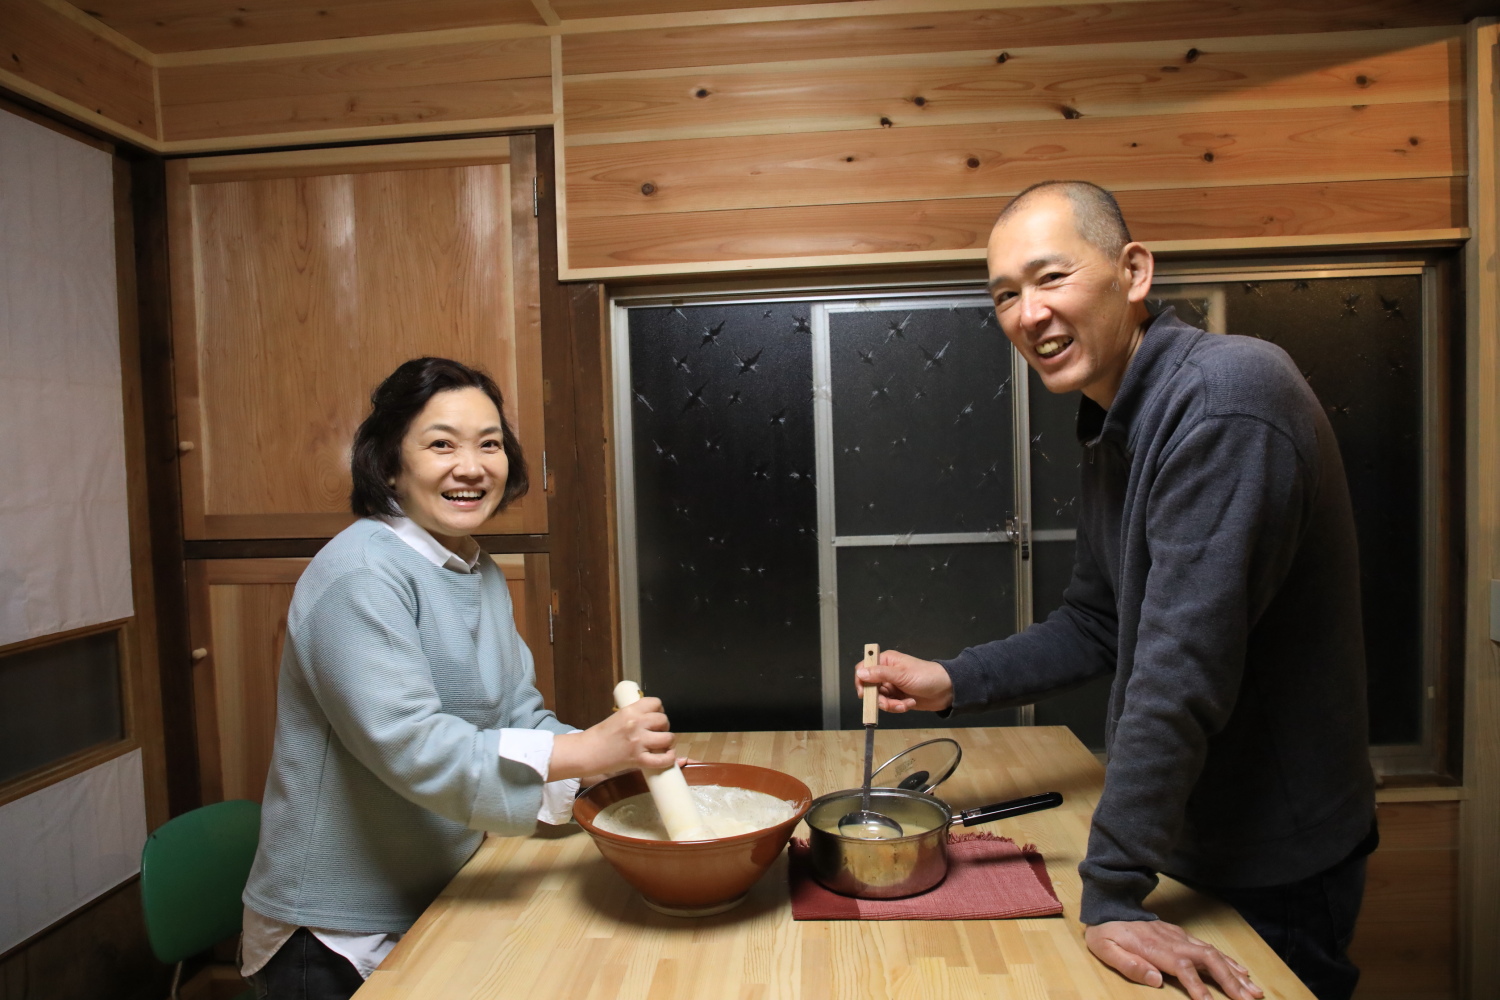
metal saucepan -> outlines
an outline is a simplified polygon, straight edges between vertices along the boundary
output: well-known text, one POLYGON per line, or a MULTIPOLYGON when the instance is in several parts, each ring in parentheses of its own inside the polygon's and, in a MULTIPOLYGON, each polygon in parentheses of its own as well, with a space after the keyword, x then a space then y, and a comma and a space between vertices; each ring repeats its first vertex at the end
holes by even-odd
POLYGON ((1050 792, 986 806, 955 812, 944 801, 910 788, 871 788, 872 808, 894 819, 908 833, 900 837, 872 841, 838 834, 839 819, 860 805, 861 789, 837 791, 815 799, 805 817, 808 824, 811 872, 820 884, 840 894, 868 899, 889 899, 915 895, 933 888, 945 878, 948 868, 947 846, 949 827, 956 820, 966 827, 1054 807, 1063 801, 1060 793, 1050 792))

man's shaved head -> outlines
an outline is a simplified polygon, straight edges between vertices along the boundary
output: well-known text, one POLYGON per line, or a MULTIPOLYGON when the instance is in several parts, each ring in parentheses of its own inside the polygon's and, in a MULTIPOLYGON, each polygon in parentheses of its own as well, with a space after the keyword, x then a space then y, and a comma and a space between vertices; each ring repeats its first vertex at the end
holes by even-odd
POLYGON ((1124 247, 1132 241, 1118 204, 1107 190, 1090 182, 1071 180, 1049 180, 1032 185, 1017 195, 1000 214, 996 222, 998 228, 1040 195, 1051 194, 1065 196, 1071 205, 1074 223, 1080 236, 1111 260, 1118 258, 1124 247))

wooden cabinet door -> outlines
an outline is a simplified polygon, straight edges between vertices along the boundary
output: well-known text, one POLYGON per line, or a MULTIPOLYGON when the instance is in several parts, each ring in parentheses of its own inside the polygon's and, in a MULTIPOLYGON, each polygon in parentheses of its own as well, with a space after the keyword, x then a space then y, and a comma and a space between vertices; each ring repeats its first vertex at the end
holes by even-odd
MULTIPOLYGON (((288 611, 297 581, 310 560, 303 557, 189 560, 187 570, 192 640, 194 649, 193 682, 202 799, 205 803, 230 799, 261 800, 272 753, 275 726, 276 688, 288 611)), ((506 578, 518 631, 533 653, 538 686, 548 707, 555 707, 549 619, 550 577, 547 553, 494 555, 506 578)))
POLYGON ((534 138, 528 135, 176 160, 168 165, 175 366, 185 536, 190 539, 328 537, 350 524, 348 455, 354 431, 368 411, 371 390, 402 361, 421 356, 448 356, 486 370, 497 380, 533 473, 531 494, 486 524, 482 533, 543 533, 547 527, 541 470, 543 442, 534 138))

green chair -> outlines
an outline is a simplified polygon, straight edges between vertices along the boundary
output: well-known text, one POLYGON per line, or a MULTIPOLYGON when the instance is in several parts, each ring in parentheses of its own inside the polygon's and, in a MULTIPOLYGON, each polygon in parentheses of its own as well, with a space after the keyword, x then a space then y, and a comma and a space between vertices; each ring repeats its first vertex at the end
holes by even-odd
POLYGON ((149 835, 142 853, 140 885, 149 943, 158 960, 175 964, 170 996, 176 1000, 184 961, 242 930, 242 895, 258 843, 260 805, 248 800, 230 800, 196 809, 174 818, 149 835))

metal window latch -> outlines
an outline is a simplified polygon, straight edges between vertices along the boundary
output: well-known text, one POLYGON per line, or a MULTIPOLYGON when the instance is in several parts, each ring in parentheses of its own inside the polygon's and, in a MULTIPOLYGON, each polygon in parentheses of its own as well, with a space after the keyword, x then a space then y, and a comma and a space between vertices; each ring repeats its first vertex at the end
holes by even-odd
POLYGON ((1004 530, 1007 540, 1019 546, 1020 558, 1024 561, 1029 561, 1031 554, 1031 535, 1029 522, 1013 517, 1005 521, 1004 530))

